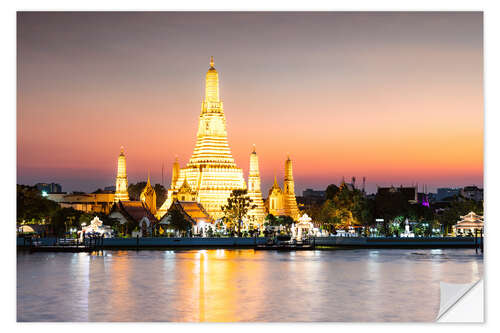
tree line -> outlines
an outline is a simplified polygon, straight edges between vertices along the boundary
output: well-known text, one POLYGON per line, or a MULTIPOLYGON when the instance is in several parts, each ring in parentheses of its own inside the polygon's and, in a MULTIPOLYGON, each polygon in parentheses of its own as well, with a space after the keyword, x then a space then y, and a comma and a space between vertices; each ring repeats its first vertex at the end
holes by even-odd
POLYGON ((456 224, 460 217, 471 211, 483 215, 483 202, 478 202, 459 196, 448 198, 448 205, 440 209, 433 205, 425 206, 419 203, 413 203, 408 201, 404 194, 398 191, 387 191, 379 192, 373 197, 366 196, 361 190, 343 184, 339 186, 332 184, 327 187, 325 194, 325 201, 321 204, 312 205, 306 209, 307 214, 323 229, 333 232, 337 230, 346 230, 350 227, 358 226, 363 227, 366 232, 372 227, 379 227, 379 232, 385 235, 392 235, 403 229, 405 220, 429 224, 427 229, 442 228, 445 234, 451 232, 451 227, 456 224), (375 219, 383 219, 383 222, 377 224, 375 219))

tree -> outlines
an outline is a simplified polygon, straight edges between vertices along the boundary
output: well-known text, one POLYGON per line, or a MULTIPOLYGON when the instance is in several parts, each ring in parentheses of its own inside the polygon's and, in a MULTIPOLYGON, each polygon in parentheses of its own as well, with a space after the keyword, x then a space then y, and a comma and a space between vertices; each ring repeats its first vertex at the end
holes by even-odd
POLYGON ((56 234, 60 235, 66 232, 69 228, 73 227, 80 228, 79 221, 80 216, 84 213, 73 208, 69 208, 65 207, 58 210, 54 215, 52 223, 54 231, 56 234))
POLYGON ((384 234, 388 237, 391 233, 390 226, 390 222, 396 217, 400 215, 405 216, 408 208, 409 203, 401 192, 395 191, 394 192, 388 191, 380 192, 375 196, 375 212, 378 217, 382 217, 384 221, 382 229, 384 234))
POLYGON ((185 235, 185 234, 190 232, 192 226, 190 221, 185 218, 184 214, 182 214, 178 209, 174 209, 169 212, 170 225, 173 229, 178 231, 182 234, 185 235))
POLYGON ((128 189, 129 196, 130 200, 135 201, 139 201, 140 199, 140 195, 147 183, 148 182, 143 181, 133 184, 129 184, 128 189))
POLYGON ((268 214, 265 219, 265 225, 273 226, 277 225, 277 221, 278 221, 276 217, 272 214, 268 214))
POLYGON ((41 196, 40 191, 33 186, 17 185, 16 188, 17 214, 17 221, 33 222, 40 223, 44 221, 48 223, 60 207, 57 203, 41 196))
POLYGON ((368 205, 369 202, 361 191, 355 188, 350 188, 344 184, 339 187, 333 184, 328 186, 327 191, 327 199, 323 204, 319 210, 314 212, 318 217, 314 219, 321 221, 321 227, 331 232, 333 232, 338 229, 343 229, 348 230, 350 226, 365 224, 369 223, 372 218, 372 207, 368 205))
POLYGON ((334 184, 331 184, 327 186, 325 193, 325 197, 327 200, 332 199, 336 196, 335 195, 339 192, 339 187, 334 184))
POLYGON ((458 222, 461 216, 465 215, 471 211, 475 212, 476 214, 483 215, 483 202, 481 201, 477 202, 473 200, 466 200, 458 198, 451 202, 449 208, 445 209, 443 213, 437 218, 444 228, 445 235, 447 235, 452 226, 458 222))
POLYGON ((155 184, 154 187, 154 188, 156 195, 156 206, 159 208, 164 203, 167 198, 167 191, 163 185, 159 184, 155 184))
POLYGON ((321 221, 321 211, 324 203, 320 204, 314 203, 305 207, 305 213, 315 221, 321 221))
POLYGON ((237 223, 238 229, 238 236, 241 237, 241 228, 242 220, 246 217, 249 210, 257 206, 251 204, 252 200, 247 196, 247 190, 233 190, 228 199, 227 200, 227 204, 221 207, 224 214, 224 220, 229 223, 237 223))
POLYGON ((293 218, 287 215, 281 215, 283 216, 279 216, 278 221, 279 219, 279 225, 284 225, 282 226, 290 227, 294 222, 293 218))

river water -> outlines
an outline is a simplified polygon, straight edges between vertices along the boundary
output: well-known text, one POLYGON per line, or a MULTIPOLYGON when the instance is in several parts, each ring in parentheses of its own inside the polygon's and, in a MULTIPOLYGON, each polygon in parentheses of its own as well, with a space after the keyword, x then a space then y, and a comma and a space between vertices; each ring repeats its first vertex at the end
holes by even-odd
POLYGON ((248 322, 341 321, 354 322, 379 321, 435 321, 439 308, 440 296, 439 281, 451 283, 470 283, 478 280, 483 274, 483 258, 473 250, 465 249, 422 250, 382 249, 326 250, 287 252, 218 249, 214 250, 143 251, 104 251, 98 255, 83 253, 17 253, 17 321, 138 321, 223 322, 244 321, 248 322))

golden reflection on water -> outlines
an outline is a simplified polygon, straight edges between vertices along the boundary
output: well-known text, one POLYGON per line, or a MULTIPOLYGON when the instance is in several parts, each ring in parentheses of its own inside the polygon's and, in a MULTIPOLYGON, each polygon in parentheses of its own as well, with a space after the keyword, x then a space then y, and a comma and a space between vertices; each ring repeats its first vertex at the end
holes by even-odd
POLYGON ((105 298, 101 298, 99 302, 106 302, 110 303, 106 307, 106 312, 110 314, 115 322, 123 319, 118 315, 121 313, 127 313, 131 310, 135 295, 133 287, 130 280, 132 275, 130 259, 128 251, 117 251, 112 254, 113 259, 110 264, 110 274, 111 278, 109 280, 110 283, 106 283, 106 287, 110 290, 113 297, 105 298), (120 311, 112 311, 115 309, 120 309, 120 311))
POLYGON ((247 314, 256 313, 258 304, 241 298, 245 298, 251 294, 254 299, 262 300, 261 294, 263 281, 262 266, 257 259, 253 250, 230 251, 220 250, 200 250, 195 252, 184 252, 177 255, 183 261, 182 265, 176 266, 177 276, 182 279, 178 289, 180 295, 177 299, 187 303, 179 306, 190 308, 192 311, 184 311, 180 317, 173 320, 177 321, 226 322, 242 320, 241 305, 246 303, 245 310, 247 314), (244 283, 245 293, 241 293, 243 288, 239 288, 244 283), (251 273, 251 278, 247 275, 251 273))

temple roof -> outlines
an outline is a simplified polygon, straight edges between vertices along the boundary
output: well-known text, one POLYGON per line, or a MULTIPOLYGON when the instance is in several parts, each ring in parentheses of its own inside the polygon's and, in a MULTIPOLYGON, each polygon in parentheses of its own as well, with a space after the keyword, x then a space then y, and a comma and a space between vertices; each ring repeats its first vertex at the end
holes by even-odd
POLYGON ((153 187, 151 186, 149 172, 148 174, 147 183, 145 187, 144 188, 141 193, 141 198, 144 194, 144 196, 149 195, 151 195, 156 192, 155 191, 153 187))
POLYGON ((112 208, 111 212, 118 211, 124 215, 127 218, 137 223, 144 217, 147 217, 151 223, 157 223, 158 221, 156 218, 142 201, 118 201, 112 208))
POLYGON ((175 200, 173 203, 171 208, 177 209, 183 213, 193 224, 197 224, 200 222, 211 223, 215 222, 213 220, 200 203, 193 201, 181 201, 175 200))
POLYGON ((276 191, 281 193, 282 191, 277 181, 277 178, 275 174, 273 186, 271 188, 268 193, 269 195, 269 196, 274 192, 276 191))
POLYGON ((469 212, 467 215, 461 216, 460 217, 461 220, 456 224, 472 224, 477 223, 475 224, 480 224, 484 223, 483 220, 483 216, 481 216, 473 212, 469 212))

